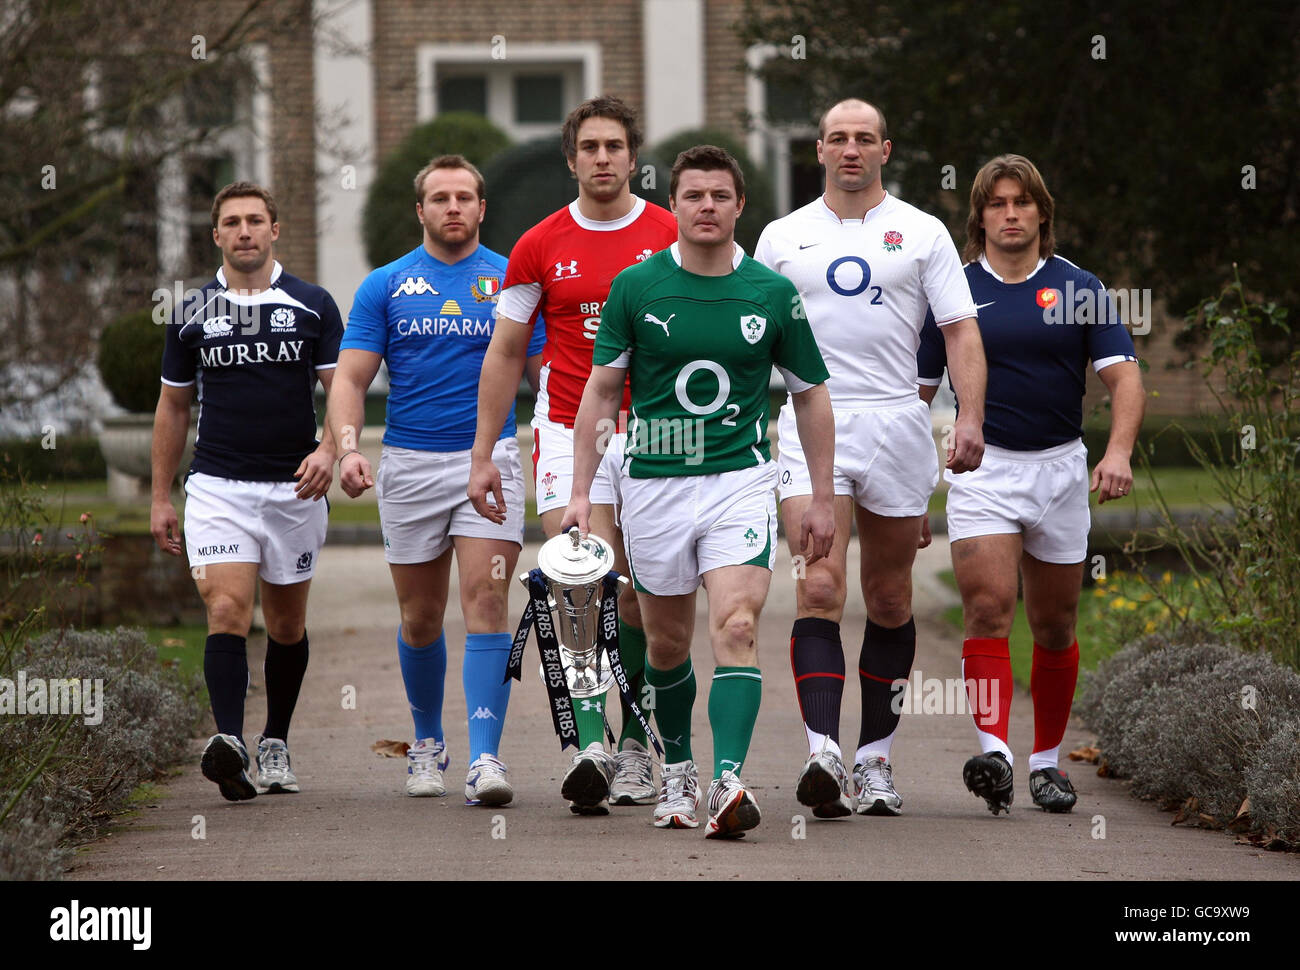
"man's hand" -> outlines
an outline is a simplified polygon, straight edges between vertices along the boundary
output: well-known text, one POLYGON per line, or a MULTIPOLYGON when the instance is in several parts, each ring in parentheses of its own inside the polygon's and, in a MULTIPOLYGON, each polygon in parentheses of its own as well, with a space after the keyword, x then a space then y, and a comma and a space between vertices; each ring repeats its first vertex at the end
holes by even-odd
POLYGON ((176 510, 170 501, 155 501, 151 505, 150 525, 152 534, 159 548, 163 551, 175 556, 181 556, 180 530, 176 510))
POLYGON ((363 454, 357 450, 346 454, 339 462, 340 484, 346 495, 351 498, 356 498, 375 485, 370 464, 363 454))
POLYGON ((1133 478, 1129 461, 1125 458, 1113 455, 1108 452, 1099 462, 1092 473, 1090 491, 1098 492, 1098 505, 1102 504, 1109 500, 1124 497, 1131 490, 1133 478))
POLYGON ((832 502, 820 502, 814 499, 807 508, 801 520, 800 533, 801 554, 805 557, 805 564, 809 565, 829 555, 835 535, 835 522, 832 502))
POLYGON ((506 508, 499 471, 491 459, 472 456, 467 494, 476 512, 496 524, 503 524, 506 519, 506 508), (489 501, 489 493, 495 504, 489 501))
POLYGON ((590 520, 591 503, 588 497, 572 496, 566 508, 561 523, 559 534, 566 534, 574 525, 578 527, 581 537, 585 539, 588 535, 590 530, 590 520))
POLYGON ((977 469, 981 464, 984 451, 984 442, 981 425, 969 421, 965 421, 959 416, 949 440, 945 467, 955 473, 961 473, 977 469))
POLYGON ((310 499, 317 501, 324 497, 333 479, 332 471, 334 462, 333 451, 321 446, 304 458, 293 477, 299 480, 294 489, 299 499, 310 499))
POLYGON ((918 549, 926 549, 932 542, 932 536, 930 528, 928 514, 922 514, 922 523, 921 536, 918 545, 918 549))

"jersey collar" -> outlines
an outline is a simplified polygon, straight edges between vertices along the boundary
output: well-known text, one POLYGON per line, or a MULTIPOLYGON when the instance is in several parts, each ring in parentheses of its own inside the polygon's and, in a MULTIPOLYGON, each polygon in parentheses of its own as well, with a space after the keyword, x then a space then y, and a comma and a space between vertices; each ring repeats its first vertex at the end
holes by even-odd
POLYGON ((644 199, 633 195, 632 198, 634 203, 630 211, 624 216, 618 219, 607 221, 599 221, 590 219, 581 214, 576 199, 568 207, 572 218, 581 228, 593 231, 616 231, 627 227, 637 220, 645 210, 646 203, 644 199))
MULTIPOLYGON (((1005 284, 1005 280, 993 270, 987 259, 985 254, 981 253, 979 262, 983 269, 999 282, 1005 284)), ((1046 259, 1040 257, 1039 261, 1032 272, 1026 278, 1026 282, 1034 276, 1046 263, 1046 259)))
MULTIPOLYGON (((738 268, 745 256, 745 252, 743 248, 733 240, 734 249, 732 262, 733 270, 738 268)), ((682 266, 680 254, 679 245, 676 241, 670 245, 669 250, 671 256, 679 268, 682 266)))
POLYGON ((825 217, 839 224, 864 224, 875 215, 885 211, 886 206, 892 203, 893 196, 886 190, 884 197, 878 204, 868 211, 863 219, 841 219, 827 204, 824 193, 819 199, 821 209, 825 217))
MULTIPOLYGON (((273 268, 270 280, 269 287, 274 287, 283 271, 282 265, 277 260, 273 260, 273 268)), ((229 289, 229 285, 224 273, 224 267, 219 267, 216 273, 216 279, 222 289, 229 289)))

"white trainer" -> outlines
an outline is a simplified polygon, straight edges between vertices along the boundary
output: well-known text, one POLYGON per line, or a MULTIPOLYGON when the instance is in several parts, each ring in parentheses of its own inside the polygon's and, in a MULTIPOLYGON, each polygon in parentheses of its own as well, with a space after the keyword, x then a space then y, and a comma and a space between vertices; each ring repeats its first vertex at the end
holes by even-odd
POLYGON ((802 804, 813 808, 813 815, 818 818, 837 818, 851 815, 853 811, 852 797, 849 792, 848 774, 839 755, 829 748, 829 739, 825 739, 820 750, 810 755, 805 764, 798 779, 796 791, 797 800, 802 804))
POLYGON ((706 838, 716 839, 742 837, 744 832, 757 826, 761 818, 756 802, 739 777, 729 770, 724 770, 720 776, 711 782, 708 793, 708 805, 709 817, 706 829, 706 838))
POLYGON ((697 812, 700 800, 697 767, 693 761, 687 760, 681 762, 663 765, 661 771, 661 789, 654 812, 654 826, 664 828, 698 828, 697 812))
POLYGON ((901 815, 901 799, 894 787, 892 780, 892 768, 889 762, 881 757, 870 758, 863 764, 855 765, 853 772, 857 802, 857 815, 895 816, 901 815))
POLYGON ((406 781, 406 794, 415 797, 440 797, 447 794, 442 774, 450 765, 450 757, 446 752, 444 743, 431 738, 420 740, 407 751, 408 773, 406 781))
POLYGON ((654 783, 653 769, 654 761, 647 749, 633 738, 625 738, 620 749, 614 756, 615 772, 609 791, 609 801, 615 805, 643 805, 654 804, 660 797, 654 783))
POLYGON ((280 739, 259 737, 257 739, 257 774, 256 783, 259 793, 265 794, 276 793, 299 793, 300 789, 298 781, 291 769, 290 758, 286 742, 280 739))
POLYGON ((493 755, 483 754, 471 764, 465 786, 466 805, 500 806, 508 804, 513 798, 513 789, 506 777, 507 772, 506 765, 493 755))

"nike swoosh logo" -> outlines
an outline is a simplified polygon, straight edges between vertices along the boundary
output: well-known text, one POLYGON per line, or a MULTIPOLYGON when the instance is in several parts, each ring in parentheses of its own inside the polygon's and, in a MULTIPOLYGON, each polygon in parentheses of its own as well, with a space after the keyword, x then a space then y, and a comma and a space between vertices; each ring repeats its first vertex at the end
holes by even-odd
POLYGON ((802 250, 816 246, 821 244, 819 243, 813 243, 811 244, 800 244, 798 248, 802 250))
POLYGON ((996 301, 992 301, 984 304, 977 304, 976 308, 977 310, 994 305, 996 301))

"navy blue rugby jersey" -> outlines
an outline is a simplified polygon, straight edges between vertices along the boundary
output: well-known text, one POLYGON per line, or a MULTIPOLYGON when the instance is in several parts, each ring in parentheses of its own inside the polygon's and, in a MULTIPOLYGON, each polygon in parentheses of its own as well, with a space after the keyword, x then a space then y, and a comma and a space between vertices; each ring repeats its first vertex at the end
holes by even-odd
POLYGON ((166 334, 162 373, 163 383, 180 387, 196 384, 199 404, 198 433, 191 471, 230 479, 253 481, 291 481, 303 458, 317 448, 313 395, 318 372, 336 367, 343 329, 339 310, 327 290, 288 275, 276 261, 268 290, 250 295, 228 290, 223 270, 202 288, 200 299, 187 299, 175 312, 166 334))
MULTIPOLYGON (((1023 282, 1007 284, 994 274, 984 258, 963 267, 978 309, 978 322, 989 369, 983 432, 987 444, 1015 451, 1038 451, 1082 437, 1082 405, 1088 361, 1099 371, 1113 363, 1137 360, 1132 339, 1098 278, 1060 256, 1047 259, 1023 282)), ((923 384, 938 385, 946 365, 946 345, 931 313, 927 315, 918 352, 918 379, 923 384)))

